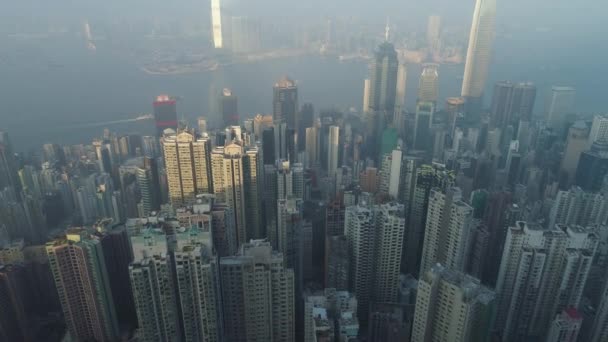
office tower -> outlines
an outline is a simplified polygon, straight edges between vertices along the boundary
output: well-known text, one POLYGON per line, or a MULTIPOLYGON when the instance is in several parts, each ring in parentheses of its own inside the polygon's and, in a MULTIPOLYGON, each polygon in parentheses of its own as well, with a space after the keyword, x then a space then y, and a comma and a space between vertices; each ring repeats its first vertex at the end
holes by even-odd
POLYGON ((15 157, 9 137, 7 132, 0 131, 0 189, 4 189, 5 187, 12 186, 17 194, 19 190, 17 187, 18 183, 17 174, 17 167, 15 157))
POLYGON ((338 169, 339 165, 339 148, 340 130, 339 126, 331 126, 329 129, 329 137, 327 154, 328 166, 327 172, 330 177, 334 177, 338 169))
POLYGON ((429 50, 429 54, 433 57, 439 52, 440 46, 441 22, 441 16, 433 15, 428 17, 427 32, 427 46, 429 50))
POLYGON ((146 157, 144 160, 144 167, 138 167, 136 175, 137 181, 141 196, 141 204, 143 216, 148 216, 152 211, 156 211, 160 209, 161 200, 160 195, 160 189, 158 174, 158 168, 155 159, 146 157))
POLYGON ((245 192, 244 184, 245 178, 243 164, 243 148, 235 144, 231 144, 225 147, 216 147, 211 154, 214 189, 218 202, 225 202, 230 208, 233 215, 233 220, 236 230, 236 239, 239 245, 247 241, 247 226, 245 210, 245 192))
POLYGON ((414 142, 413 146, 415 150, 429 150, 432 146, 432 138, 431 129, 433 122, 433 117, 435 110, 435 105, 431 102, 419 102, 416 107, 415 122, 413 142, 414 142))
POLYGON ((276 159, 290 160, 296 156, 290 155, 288 150, 289 130, 286 123, 280 123, 274 125, 272 132, 273 132, 273 137, 272 139, 273 145, 267 147, 271 147, 274 149, 273 153, 275 160, 270 160, 270 157, 268 157, 269 164, 273 164, 276 159))
POLYGON ((222 333, 220 324, 221 308, 219 301, 219 281, 217 271, 217 262, 209 246, 186 246, 175 253, 175 259, 176 289, 179 296, 179 300, 184 341, 219 341, 222 333))
POLYGON ((231 38, 232 50, 235 53, 248 53, 258 51, 261 47, 261 24, 258 22, 246 16, 233 16, 231 19, 231 27, 232 34, 231 38))
MULTIPOLYGON (((309 128, 313 128, 315 125, 315 114, 313 105, 310 103, 305 103, 302 107, 298 118, 297 145, 297 152, 299 156, 303 152, 308 151, 307 144, 307 133, 309 128)), ((304 153, 305 154, 308 159, 308 152, 304 153)), ((300 160, 300 162, 305 162, 305 160, 300 160)))
POLYGON ((523 222, 517 222, 515 226, 509 228, 505 244, 496 287, 498 298, 496 329, 502 332, 503 342, 531 338, 539 338, 547 332, 551 321, 558 312, 569 307, 578 307, 590 270, 598 242, 597 235, 579 226, 558 226, 547 229, 523 222))
POLYGON ((325 262, 325 288, 334 288, 338 290, 347 290, 349 287, 349 279, 350 261, 348 255, 348 239, 343 235, 332 236, 328 235, 326 237, 325 262))
POLYGON ((511 124, 515 126, 520 121, 531 122, 535 104, 537 90, 535 85, 530 82, 522 82, 514 85, 513 90, 511 110, 510 117, 511 124))
POLYGON ((545 120, 546 120, 547 126, 553 129, 559 134, 564 130, 568 115, 574 114, 574 107, 576 91, 573 87, 555 86, 552 88, 551 95, 549 99, 549 102, 546 107, 547 108, 545 120))
POLYGON ((232 90, 228 88, 224 88, 219 98, 219 109, 223 123, 223 127, 239 125, 240 119, 238 109, 238 101, 237 96, 233 94, 232 90))
POLYGON ((601 194, 584 191, 579 187, 574 187, 567 191, 559 191, 553 203, 549 216, 549 227, 553 227, 557 224, 570 225, 579 225, 583 227, 598 226, 602 226, 608 222, 608 198, 601 194))
POLYGON ((428 63, 423 65, 423 67, 419 82, 418 96, 417 101, 420 102, 428 102, 436 104, 438 99, 439 79, 438 71, 439 65, 437 64, 428 63))
POLYGON ((560 169, 564 176, 567 177, 567 183, 570 184, 574 179, 581 154, 588 149, 589 145, 588 142, 590 139, 588 127, 583 121, 577 121, 569 129, 566 145, 560 169))
POLYGON ((508 81, 502 81, 495 84, 491 107, 491 126, 503 129, 510 125, 517 129, 520 121, 531 122, 536 96, 536 88, 534 84, 528 82, 514 84, 508 81))
MULTIPOLYGON (((395 107, 396 105, 396 113, 401 110, 405 110, 406 93, 407 77, 407 69, 405 64, 399 64, 397 76, 396 100, 395 107)), ((396 126, 399 127, 401 126, 396 126)))
POLYGON ((395 109, 398 72, 399 63, 396 52, 393 45, 386 40, 378 48, 370 66, 369 110, 373 112, 383 113, 383 115, 392 117, 395 109))
POLYGON ((230 207, 223 203, 214 203, 211 211, 212 221, 212 227, 213 245, 219 257, 235 255, 238 249, 236 237, 236 233, 233 221, 233 216, 230 207))
POLYGON ((407 272, 417 276, 419 273, 422 248, 425 238, 425 229, 428 218, 429 199, 431 194, 431 190, 435 188, 446 189, 453 185, 454 179, 454 175, 442 165, 437 164, 431 165, 421 165, 416 169, 415 182, 415 186, 411 194, 411 197, 408 218, 408 228, 406 240, 407 247, 405 249, 408 257, 403 259, 407 264, 405 268, 407 272))
POLYGON ((178 127, 176 101, 175 99, 170 97, 167 95, 158 95, 153 103, 155 124, 157 131, 157 136, 162 136, 165 129, 171 129, 177 131, 178 127))
POLYGON ((319 146, 318 127, 310 127, 306 129, 306 152, 307 160, 306 160, 308 168, 313 168, 319 164, 319 146))
POLYGON ((461 96, 465 99, 467 108, 467 114, 474 114, 470 116, 475 119, 481 110, 483 105, 483 94, 490 64, 492 56, 492 52, 495 35, 496 0, 477 0, 475 6, 469 39, 462 89, 461 96))
POLYGON ((224 323, 224 339, 228 341, 295 341, 294 277, 293 270, 285 268, 282 254, 273 251, 269 243, 257 239, 250 242, 243 244, 237 256, 225 257, 220 259, 220 269, 222 288, 224 323))
POLYGON ((579 161, 577 166, 575 180, 575 184, 584 190, 594 192, 601 190, 604 179, 608 171, 608 140, 600 140, 593 143, 590 150, 581 153, 579 161))
POLYGON ((110 276, 107 272, 102 246, 98 238, 92 237, 85 229, 72 229, 67 231, 65 238, 55 240, 46 244, 46 249, 55 281, 68 331, 73 339, 80 340, 115 341, 118 337, 118 326, 115 309, 110 286, 110 276))
POLYGON ((583 318, 576 308, 571 307, 564 310, 559 314, 556 317, 551 324, 547 337, 546 342, 575 342, 577 341, 583 318))
POLYGON ((363 113, 366 113, 370 111, 370 104, 371 80, 369 79, 365 79, 364 82, 363 103, 363 113))
POLYGON ((262 132, 262 150, 264 165, 273 165, 277 158, 276 159, 275 150, 276 149, 275 142, 275 138, 274 127, 265 128, 262 132))
POLYGON ((588 141, 590 146, 595 142, 599 140, 603 140, 608 139, 608 117, 597 115, 595 115, 593 119, 588 141))
POLYGON ((424 273, 434 265, 439 263, 455 271, 464 271, 466 265, 468 252, 469 242, 472 226, 473 211, 472 207, 462 201, 460 189, 456 188, 449 188, 444 192, 436 190, 431 190, 429 201, 420 269, 420 273, 424 273))
POLYGON ((144 156, 146 157, 153 158, 153 159, 159 157, 159 149, 157 139, 155 136, 142 136, 142 150, 144 156))
POLYGON ((226 14, 227 10, 224 6, 224 0, 211 0, 211 19, 213 39, 214 47, 217 49, 227 49, 231 47, 230 41, 231 39, 230 20, 230 16, 226 14))
POLYGON ((374 208, 375 222, 375 239, 374 274, 375 281, 373 287, 373 299, 377 302, 388 303, 397 301, 399 286, 399 280, 405 228, 404 206, 394 202, 377 206, 374 208))
POLYGON ((171 204, 177 208, 194 202, 197 194, 213 192, 214 181, 211 172, 211 141, 204 133, 202 137, 197 137, 188 131, 184 131, 177 134, 173 134, 164 136, 162 141, 164 156, 165 167, 167 174, 167 180, 169 188, 169 195, 171 204))
POLYGON ((299 105, 298 104, 298 89, 296 83, 292 80, 285 76, 276 83, 273 88, 273 122, 277 125, 283 123, 287 124, 287 128, 297 130, 299 105))
POLYGON ((435 265, 423 274, 418 282, 415 310, 411 341, 415 342, 430 341, 471 342, 481 342, 490 340, 493 318, 495 311, 495 300, 496 294, 491 290, 481 285, 478 279, 460 272, 455 271, 440 265, 435 265))

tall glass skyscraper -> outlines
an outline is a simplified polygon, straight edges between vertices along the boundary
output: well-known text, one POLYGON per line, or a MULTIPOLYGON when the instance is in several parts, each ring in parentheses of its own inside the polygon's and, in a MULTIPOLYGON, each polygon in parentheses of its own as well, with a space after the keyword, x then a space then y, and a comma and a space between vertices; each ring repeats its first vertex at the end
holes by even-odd
POLYGON ((482 107, 482 100, 492 54, 492 51, 495 35, 496 0, 477 0, 474 12, 470 34, 464 75, 461 95, 466 99, 467 105, 467 111, 470 115, 478 113, 482 107))

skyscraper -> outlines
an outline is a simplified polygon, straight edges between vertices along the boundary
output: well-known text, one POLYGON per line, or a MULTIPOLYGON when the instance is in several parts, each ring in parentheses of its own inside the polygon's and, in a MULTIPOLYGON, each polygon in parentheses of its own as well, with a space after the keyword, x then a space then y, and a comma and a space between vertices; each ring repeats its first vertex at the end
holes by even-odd
POLYGON ((517 130, 520 120, 528 122, 531 121, 536 97, 536 87, 531 83, 520 83, 516 84, 506 81, 502 81, 495 84, 491 107, 491 124, 494 129, 496 127, 504 130, 509 124, 517 130))
POLYGON ((428 63, 423 65, 423 69, 419 81, 418 97, 417 102, 430 102, 436 105, 438 98, 439 80, 439 76, 438 71, 439 65, 437 64, 428 63))
POLYGON ((589 342, 603 342, 603 340, 608 334, 608 282, 602 290, 602 294, 599 303, 597 304, 597 308, 595 316, 589 336, 589 342))
POLYGON ((392 118, 395 109, 398 69, 399 63, 396 52, 393 45, 386 40, 378 48, 370 66, 370 73, 369 110, 373 112, 377 112, 392 118))
POLYGON ((374 208, 375 222, 376 230, 374 263, 374 272, 373 299, 375 302, 388 303, 396 302, 398 298, 400 269, 403 246, 403 241, 405 229, 404 205, 396 203, 386 203, 388 204, 379 205, 374 208))
POLYGON ((495 292, 481 285, 478 279, 460 272, 455 271, 440 265, 435 265, 422 275, 418 283, 413 326, 412 330, 411 341, 415 342, 432 341, 469 342, 482 342, 490 340, 493 319, 495 312, 495 292))
POLYGON ((592 124, 589 136, 589 145, 593 144, 596 141, 604 139, 608 139, 608 117, 597 115, 595 115, 592 124))
POLYGON ((420 269, 422 274, 431 269, 435 264, 439 263, 455 271, 464 271, 468 249, 469 240, 472 227, 473 211, 472 207, 462 201, 461 196, 460 189, 456 188, 449 188, 444 192, 436 190, 431 190, 429 201, 420 269))
POLYGON ((505 244, 496 287, 498 298, 496 329, 502 332, 503 341, 521 340, 528 338, 539 338, 545 334, 549 328, 550 323, 558 312, 569 307, 578 307, 591 267, 598 241, 596 234, 579 226, 557 226, 546 229, 536 225, 517 222, 514 227, 509 228, 505 244))
POLYGON ((581 153, 576 170, 575 183, 578 186, 587 191, 596 192, 600 190, 604 181, 605 176, 608 174, 608 140, 600 140, 593 143, 590 150, 585 152, 581 153))
POLYGON ((356 296, 359 304, 358 315, 361 321, 367 319, 368 315, 368 306, 372 300, 374 263, 375 241, 375 224, 372 210, 366 207, 358 205, 346 208, 345 217, 345 234, 348 242, 348 246, 350 263, 350 287, 356 296))
POLYGON ((97 238, 93 237, 84 229, 77 229, 67 230, 65 238, 52 241, 46 244, 46 248, 68 330, 72 338, 78 340, 115 341, 118 337, 118 324, 110 284, 101 243, 97 238))
POLYGON ((429 51, 429 55, 433 56, 439 52, 440 45, 441 23, 441 17, 436 15, 432 15, 428 17, 427 34, 427 44, 429 51))
POLYGON ((415 150, 424 150, 428 151, 431 150, 433 141, 431 132, 431 128, 433 123, 433 117, 435 110, 435 105, 431 102, 418 102, 416 108, 414 134, 413 141, 415 150))
POLYGON ((566 142, 566 146, 563 157, 560 170, 567 179, 569 185, 573 181, 576 174, 576 170, 582 153, 589 148, 589 141, 590 139, 588 126, 582 121, 577 121, 569 128, 568 135, 566 142))
POLYGON ((473 118, 478 117, 478 114, 482 107, 484 89, 492 56, 492 52, 495 35, 496 0, 477 0, 475 6, 469 39, 461 96, 465 98, 467 109, 467 114, 472 114, 473 118))
POLYGON ((220 112, 223 122, 223 127, 239 125, 239 121, 238 102, 237 96, 233 94, 232 89, 224 88, 219 98, 219 108, 220 112))
POLYGON ((552 89, 550 99, 546 107, 547 109, 545 119, 547 123, 547 126, 553 129, 560 135, 565 128, 565 126, 568 115, 574 114, 574 105, 576 93, 575 89, 571 87, 555 86, 552 89))
POLYGON ((598 226, 605 224, 608 220, 608 198, 602 194, 585 191, 578 187, 573 187, 567 191, 559 191, 556 196, 549 214, 549 227, 553 227, 557 224, 570 225, 579 225, 583 227, 598 226))
POLYGON ((245 189, 244 185, 245 179, 243 164, 243 148, 236 144, 231 144, 225 147, 217 147, 214 149, 211 157, 212 161, 212 169, 214 185, 214 191, 218 201, 227 203, 231 210, 236 230, 236 239, 239 245, 247 241, 247 228, 245 204, 245 189))
POLYGON ((546 342, 573 342, 577 341, 580 329, 581 329, 583 318, 576 308, 571 307, 564 310, 559 314, 556 317, 553 321, 548 332, 546 342))
POLYGON ((169 188, 169 195, 171 203, 176 207, 194 203, 197 194, 213 192, 213 182, 211 171, 211 142, 206 134, 199 138, 189 131, 184 131, 177 134, 170 135, 163 137, 162 145, 163 145, 165 167, 167 175, 167 180, 169 188))
POLYGON ((298 100, 298 89, 296 83, 292 80, 285 76, 276 83, 273 88, 273 121, 275 126, 283 123, 287 124, 287 128, 298 130, 298 113, 299 109, 298 100))
POLYGON ((153 103, 155 124, 157 129, 157 136, 162 136, 164 129, 172 129, 176 131, 178 127, 176 101, 175 99, 170 97, 167 95, 158 95, 153 103))
POLYGON ((252 240, 251 242, 243 244, 237 256, 225 257, 220 259, 220 270, 222 287, 224 327, 224 340, 237 342, 254 341, 282 341, 291 342, 295 340, 294 275, 292 270, 285 267, 282 254, 273 251, 269 243, 259 240, 252 240))
POLYGON ((228 48, 230 47, 229 40, 230 29, 229 31, 230 22, 229 24, 230 17, 226 15, 223 0, 211 0, 211 14, 212 30, 214 47, 217 49, 228 48))
POLYGON ((329 176, 331 177, 335 176, 339 166, 339 140, 340 130, 339 126, 331 126, 329 129, 329 134, 327 155, 328 165, 328 169, 327 171, 329 176))

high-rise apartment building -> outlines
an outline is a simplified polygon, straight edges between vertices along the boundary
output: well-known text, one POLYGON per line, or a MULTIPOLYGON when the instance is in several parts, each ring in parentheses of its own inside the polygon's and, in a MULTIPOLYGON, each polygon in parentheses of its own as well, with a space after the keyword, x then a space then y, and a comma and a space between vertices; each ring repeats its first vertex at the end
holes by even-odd
POLYGON ((283 77, 273 86, 273 121, 275 125, 283 123, 287 124, 287 128, 297 130, 299 106, 298 103, 298 89, 296 83, 287 77, 283 77))
POLYGON ((598 243, 598 239, 595 234, 579 226, 565 226, 557 225, 548 229, 518 221, 514 227, 509 228, 505 244, 496 287, 498 303, 496 330, 502 333, 503 342, 528 338, 541 338, 547 331, 556 314, 569 307, 578 307, 581 299, 598 243))
POLYGON ((564 310, 559 314, 556 317, 552 322, 548 332, 546 342, 577 342, 583 319, 583 318, 576 308, 571 307, 564 310))
POLYGON ((603 194, 587 192, 578 187, 574 187, 567 191, 559 191, 553 203, 549 216, 549 227, 553 227, 557 224, 570 225, 579 225, 584 227, 605 225, 608 221, 608 200, 603 194))
POLYGON ((110 284, 109 275, 107 271, 101 242, 84 229, 77 228, 68 230, 65 238, 55 240, 47 243, 46 249, 66 323, 70 336, 76 340, 114 341, 119 337, 118 324, 110 284))
POLYGON ((420 263, 425 236, 425 229, 428 216, 427 215, 431 190, 435 188, 446 189, 453 185, 454 181, 454 175, 441 164, 426 165, 426 164, 415 168, 413 187, 407 194, 409 198, 405 203, 409 203, 408 219, 408 226, 405 249, 407 256, 404 260, 406 263, 406 271, 416 276, 419 275, 420 263))
POLYGON ((412 342, 438 341, 455 342, 482 342, 490 340, 493 318, 495 314, 495 292, 481 285, 478 279, 460 272, 455 271, 440 265, 435 265, 423 274, 418 282, 414 319, 411 338, 412 342))
POLYGON ((213 342, 221 340, 222 333, 221 328, 221 302, 219 302, 219 285, 217 261, 208 245, 200 246, 186 246, 175 253, 175 272, 177 281, 176 288, 179 300, 183 333, 183 341, 198 342, 198 341, 213 342))
POLYGON ((461 96, 465 98, 467 109, 467 114, 474 113, 473 117, 478 117, 477 113, 482 109, 483 95, 488 74, 489 67, 491 60, 495 34, 496 0, 477 0, 475 7, 470 33, 461 96))
POLYGON ((170 199, 175 208, 194 203, 197 194, 208 193, 213 192, 213 186, 214 182, 212 178, 211 165, 211 141, 205 134, 201 137, 197 137, 191 132, 184 131, 177 134, 164 136, 162 141, 164 156, 164 160, 170 199))
POLYGON ((546 109, 547 107, 545 121, 546 119, 547 126, 555 130, 560 134, 566 128, 565 126, 568 115, 574 114, 574 108, 576 91, 573 87, 555 86, 552 89, 551 95, 548 103, 546 109))
POLYGON ((438 99, 439 89, 439 76, 438 71, 439 65, 437 64, 428 63, 423 65, 422 72, 419 81, 418 95, 417 102, 430 102, 436 104, 438 99))
POLYGON ((176 99, 172 98, 167 95, 159 95, 153 103, 155 124, 157 131, 157 136, 162 136, 165 129, 171 129, 177 131, 178 127, 177 114, 176 103, 176 99))
POLYGON ((461 200, 461 191, 457 188, 450 188, 445 191, 437 190, 431 190, 429 199, 420 270, 422 274, 431 269, 435 264, 439 263, 455 271, 464 271, 466 264, 469 246, 469 240, 472 228, 473 208, 461 200))
POLYGON ((360 322, 367 322, 369 304, 373 301, 384 302, 395 302, 397 297, 403 238, 405 229, 404 209, 402 205, 391 203, 369 207, 365 203, 346 208, 345 217, 345 235, 347 239, 350 262, 350 282, 351 288, 357 297, 359 302, 358 315, 360 322))
POLYGON ((602 294, 597 304, 597 308, 595 312, 595 316, 593 322, 591 326, 591 330, 588 334, 589 338, 588 342, 602 342, 608 334, 608 282, 602 290, 602 294))
POLYGON ((374 271, 373 300, 377 302, 389 303, 397 301, 399 288, 399 280, 405 228, 404 205, 393 203, 384 204, 374 207, 375 223, 375 242, 374 271))
POLYGON ((273 251, 269 243, 257 239, 242 245, 238 256, 220 258, 220 269, 222 288, 224 327, 224 339, 228 341, 283 341, 290 342, 295 340, 294 275, 292 270, 285 267, 282 254, 273 251))
POLYGON ((214 193, 216 194, 218 201, 227 203, 230 208, 233 215, 233 221, 235 225, 238 245, 247 241, 247 231, 245 193, 245 177, 243 163, 243 147, 236 144, 231 144, 225 147, 216 147, 211 155, 213 180, 214 184, 214 193))

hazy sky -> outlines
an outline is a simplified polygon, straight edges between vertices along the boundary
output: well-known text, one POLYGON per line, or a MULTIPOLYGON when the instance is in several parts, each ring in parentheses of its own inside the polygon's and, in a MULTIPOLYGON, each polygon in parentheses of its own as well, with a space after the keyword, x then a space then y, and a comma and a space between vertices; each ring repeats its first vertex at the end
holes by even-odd
MULTIPOLYGON (((311 16, 316 17, 342 14, 368 17, 372 20, 380 20, 390 14, 397 21, 406 20, 413 23, 424 23, 428 14, 437 13, 443 16, 445 21, 457 23, 470 20, 475 0, 280 0, 226 0, 239 3, 237 7, 245 13, 276 18, 311 16)), ((51 0, 3 0, 0 17, 10 21, 35 17, 77 19, 83 17, 105 19, 115 17, 153 17, 164 16, 168 18, 195 17, 200 14, 206 20, 210 0, 51 0)), ((588 32, 601 32, 608 17, 608 2, 601 0, 498 0, 498 19, 500 24, 529 24, 541 26, 548 26, 561 31, 588 32)))

